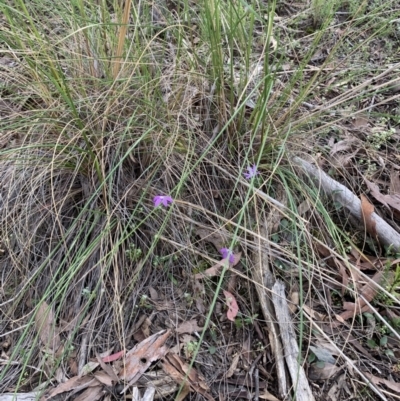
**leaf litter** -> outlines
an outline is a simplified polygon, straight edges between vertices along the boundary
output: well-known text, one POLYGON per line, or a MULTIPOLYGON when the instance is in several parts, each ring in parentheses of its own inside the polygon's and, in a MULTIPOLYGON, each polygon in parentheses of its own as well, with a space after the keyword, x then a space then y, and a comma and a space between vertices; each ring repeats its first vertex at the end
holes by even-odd
MULTIPOLYGON (((205 316, 208 312, 210 303, 209 294, 229 259, 209 267, 196 260, 191 270, 184 271, 184 260, 191 259, 187 255, 178 262, 153 265, 143 276, 152 278, 146 285, 139 285, 140 303, 140 313, 130 306, 136 302, 127 297, 118 307, 125 312, 123 323, 143 318, 143 323, 132 332, 128 348, 120 338, 101 333, 99 329, 110 316, 106 310, 115 299, 126 291, 125 285, 130 281, 123 275, 112 282, 103 282, 107 297, 93 293, 97 308, 105 313, 104 322, 95 314, 81 326, 87 332, 98 332, 101 342, 116 343, 108 356, 101 356, 92 350, 88 355, 82 377, 77 376, 77 351, 68 354, 68 374, 74 376, 56 387, 48 394, 75 393, 81 399, 100 399, 102 389, 121 383, 132 390, 132 396, 140 398, 139 389, 132 385, 148 376, 150 383, 157 383, 157 378, 151 375, 151 367, 161 378, 161 363, 166 373, 157 385, 165 398, 182 388, 177 399, 182 399, 191 392, 200 394, 207 399, 214 399, 211 395, 217 396, 219 390, 209 384, 216 378, 226 385, 219 394, 239 394, 244 397, 256 387, 254 371, 259 365, 260 376, 257 386, 264 391, 257 395, 261 399, 277 400, 276 377, 265 322, 258 318, 252 323, 250 318, 259 314, 258 301, 254 299, 254 287, 241 281, 231 290, 224 280, 222 288, 225 299, 219 299, 211 326, 205 328, 205 316), (196 343, 196 336, 184 338, 185 333, 206 333, 201 353, 196 358, 193 367, 189 367, 190 357, 171 353, 173 339, 168 330, 175 328, 175 334, 186 343, 196 343), (189 282, 184 290, 175 282, 183 277, 189 282), (234 381, 247 388, 229 388, 226 384, 234 381), (176 384, 172 385, 166 377, 173 378, 176 384), (255 331, 256 322, 261 326, 261 330, 255 331), (193 289, 193 294, 187 295, 187 289, 193 289), (148 312, 152 305, 156 313, 148 312), (110 290, 115 284, 115 295, 110 290), (233 379, 228 383, 224 378, 233 379), (238 316, 239 306, 242 313, 238 316)), ((276 275, 292 284, 302 274, 303 288, 289 288, 288 293, 302 295, 292 300, 291 319, 297 322, 297 313, 307 313, 311 325, 320 325, 333 341, 340 343, 343 354, 357 354, 361 366, 368 366, 366 361, 382 359, 388 366, 381 367, 382 378, 363 372, 374 384, 398 393, 397 383, 384 377, 391 375, 398 380, 398 375, 394 369, 396 362, 384 353, 388 347, 366 350, 364 338, 368 335, 380 335, 376 330, 372 334, 366 330, 365 311, 372 312, 369 303, 382 314, 391 307, 385 302, 378 284, 384 289, 392 287, 396 282, 393 273, 398 263, 395 259, 368 248, 368 234, 376 242, 376 223, 372 213, 377 212, 392 224, 398 223, 398 194, 399 186, 398 171, 391 161, 381 159, 384 152, 371 151, 364 136, 376 134, 370 127, 376 123, 374 113, 369 112, 375 108, 382 116, 389 113, 384 107, 374 106, 373 101, 367 105, 369 114, 360 113, 353 118, 353 112, 340 107, 325 116, 327 121, 336 113, 348 113, 349 118, 334 122, 328 145, 323 135, 315 142, 331 151, 320 153, 321 168, 338 167, 329 172, 344 182, 350 182, 355 194, 361 197, 361 210, 366 229, 358 227, 349 229, 347 223, 339 223, 353 234, 357 229, 361 239, 352 236, 353 242, 346 243, 347 258, 338 255, 338 250, 334 249, 308 198, 299 202, 301 214, 316 233, 315 238, 327 242, 322 245, 317 242, 315 256, 318 268, 315 275, 308 275, 306 265, 298 265, 296 259, 288 256, 293 236, 280 222, 270 249, 270 263, 276 275), (370 201, 359 193, 362 186, 369 191, 370 201), (303 293, 309 297, 303 304, 303 293), (332 325, 334 315, 339 319, 332 325), (385 269, 393 269, 389 275, 385 269)), ((314 351, 321 365, 307 364, 310 382, 315 380, 314 389, 320 399, 328 398, 323 389, 331 388, 328 393, 337 399, 356 397, 357 387, 362 389, 357 374, 349 365, 344 375, 339 356, 327 344, 315 342, 314 351)), ((67 312, 61 308, 55 317, 53 307, 43 302, 38 309, 35 325, 43 350, 55 355, 63 347, 64 337, 73 332, 78 321, 65 316, 78 316, 76 304, 67 312), (71 323, 66 330, 62 318, 71 323)), ((305 34, 313 24, 307 20, 308 27, 302 27, 302 21, 297 21, 296 8, 306 6, 281 4, 275 16, 285 20, 285 27, 274 33, 285 44, 289 30, 302 43, 304 48, 310 45, 307 41, 313 34, 305 34)), ((211 244, 217 252, 227 246, 232 235, 230 221, 226 226, 215 229, 215 221, 205 219, 202 227, 192 231, 205 243, 211 244)), ((318 107, 342 95, 343 87, 340 83, 340 70, 333 61, 326 70, 334 69, 325 88, 316 88, 316 97, 310 100, 318 107)), ((257 268, 249 263, 249 255, 257 250, 254 244, 259 240, 254 233, 243 235, 239 248, 244 252, 235 252, 233 265, 246 271, 257 268)), ((151 206, 152 195, 157 198, 159 217, 165 210, 182 208, 178 201, 167 195, 156 195, 162 193, 170 193, 169 188, 160 187, 148 198, 151 206)), ((322 71, 327 49, 332 49, 331 43, 314 52, 309 69, 313 74, 322 71)), ((299 56, 293 46, 288 46, 285 72, 292 70, 299 56)), ((212 202, 204 203, 203 209, 211 208, 222 199, 225 188, 212 188, 212 202)), ((82 288, 71 289, 73 301, 92 289, 82 288)), ((177 242, 187 227, 180 226, 169 238, 177 242)), ((178 252, 182 251, 163 244, 155 251, 178 252)), ((248 216, 253 225, 260 218, 258 208, 254 216, 248 216)), ((171 176, 161 174, 160 182, 172 182, 171 176)), ((302 144, 305 149, 314 138, 310 135, 302 144)), ((167 82, 171 89, 168 98, 174 99, 173 85, 167 82)), ((150 225, 142 237, 155 232, 150 225)), ((308 332, 309 336, 303 345, 306 349, 313 334, 308 332)), ((391 141, 381 145, 390 152, 391 141)), ((94 282, 100 277, 99 272, 93 272, 94 282)), ((259 176, 254 164, 250 173, 259 176)), ((386 312, 392 322, 397 316, 386 312)), ((356 107, 364 108, 362 98, 356 107)), ((256 84, 259 77, 254 76, 251 83, 256 84)), ((344 66, 348 60, 344 57, 340 62, 344 66)), ((205 246, 201 250, 205 255, 209 249, 205 246)), ((93 348, 104 351, 102 347, 95 344, 93 348)), ((86 183, 88 192, 95 191, 86 183)), ((227 274, 235 274, 228 266, 227 274)), ((232 218, 227 209, 225 218, 232 218)), ((189 249, 196 242, 192 237, 189 249)), ((309 110, 301 113, 308 118, 309 110)), ((129 166, 130 172, 139 167, 129 166)), ((58 199, 55 208, 63 202, 58 199)), ((265 286, 265 282, 252 284, 265 286)), ((84 280, 85 272, 78 280, 84 280)), ((103 399, 112 399, 109 394, 103 399)), ((135 268, 134 262, 128 268, 135 268)), ((92 272, 92 265, 86 270, 92 272)), ((339 213, 337 219, 344 218, 339 213)), ((97 229, 106 229, 106 225, 97 229)), ((371 57, 378 57, 374 52, 371 57)), ((150 390, 149 399, 153 397, 150 390)))

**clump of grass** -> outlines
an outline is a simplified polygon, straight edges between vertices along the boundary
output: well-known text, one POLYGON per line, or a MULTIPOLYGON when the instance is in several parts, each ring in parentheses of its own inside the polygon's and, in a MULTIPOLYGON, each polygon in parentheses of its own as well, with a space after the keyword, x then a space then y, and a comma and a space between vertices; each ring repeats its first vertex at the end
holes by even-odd
MULTIPOLYGON (((308 48, 297 65, 292 62, 292 40, 280 54, 273 46, 277 38, 285 44, 287 31, 274 24, 275 4, 218 1, 174 4, 160 18, 150 4, 139 9, 95 2, 57 3, 16 1, 0 5, 6 24, 0 35, 2 66, 0 70, 1 94, 6 109, 0 127, 4 132, 0 162, 1 190, 0 229, 4 253, 0 258, 5 293, 1 301, 4 332, 14 333, 13 321, 21 322, 18 343, 12 352, 10 363, 0 374, 0 391, 28 384, 24 377, 41 357, 41 347, 34 325, 34 315, 44 301, 53 307, 58 325, 79 316, 81 324, 65 330, 63 348, 56 363, 41 367, 33 375, 37 383, 53 376, 58 363, 80 347, 83 337, 90 355, 115 346, 121 349, 131 345, 126 335, 144 310, 152 309, 147 293, 148 287, 158 285, 174 298, 185 299, 184 294, 194 293, 192 276, 198 267, 212 263, 220 255, 200 240, 196 230, 203 227, 226 233, 228 249, 241 248, 244 265, 252 267, 252 253, 257 251, 260 225, 274 208, 257 195, 255 188, 283 202, 288 209, 270 242, 276 274, 288 281, 298 281, 302 303, 321 298, 319 287, 337 279, 335 273, 322 271, 313 241, 324 241, 345 258, 341 229, 333 222, 331 211, 314 184, 301 182, 290 161, 293 154, 314 153, 315 144, 325 144, 322 134, 345 122, 344 108, 353 106, 355 95, 360 104, 378 88, 361 84, 349 90, 332 83, 343 68, 350 72, 346 56, 332 67, 333 55, 349 37, 343 36, 317 71, 308 69, 315 51, 333 29, 324 15, 322 29, 306 38, 308 48), (154 208, 156 196, 171 196, 172 204, 154 208), (310 204, 306 217, 299 215, 298 206, 302 201, 310 204), (285 62, 293 63, 293 74, 285 74, 285 62), (316 106, 305 111, 310 102, 316 106)), ((210 284, 206 297, 211 307, 205 318, 206 323, 215 320, 214 308, 224 281, 224 277, 210 284)), ((203 343, 202 338, 185 351, 194 360, 203 343)), ((252 304, 247 313, 254 318, 259 312, 252 304)), ((334 1, 328 16, 334 18, 334 1)), ((198 312, 192 307, 185 318, 198 312)))

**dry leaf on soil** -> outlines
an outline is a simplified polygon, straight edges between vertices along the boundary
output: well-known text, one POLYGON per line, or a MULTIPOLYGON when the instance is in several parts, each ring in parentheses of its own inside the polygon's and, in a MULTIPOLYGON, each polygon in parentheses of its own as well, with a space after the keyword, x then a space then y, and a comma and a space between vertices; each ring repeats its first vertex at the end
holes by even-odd
POLYGON ((325 380, 329 379, 340 371, 341 369, 339 366, 325 362, 318 366, 318 364, 313 364, 310 368, 308 374, 309 372, 309 378, 314 381, 321 380, 325 380))
POLYGON ((94 373, 94 376, 98 381, 106 386, 110 387, 113 385, 113 381, 109 375, 105 372, 103 371, 99 371, 94 373))
POLYGON ((227 306, 228 304, 227 318, 231 321, 235 321, 235 317, 236 317, 239 311, 239 308, 236 300, 234 296, 229 292, 224 290, 223 292, 226 298, 227 306))
POLYGON ((336 262, 339 268, 339 274, 341 275, 342 279, 342 288, 341 293, 343 297, 345 293, 348 289, 349 275, 348 277, 347 272, 345 266, 338 260, 336 260, 336 262))
POLYGON ((369 122, 369 120, 367 116, 359 115, 357 117, 356 116, 352 122, 352 125, 354 129, 360 129, 368 126, 369 122))
POLYGON ((94 387, 90 387, 86 389, 78 396, 73 399, 76 401, 94 401, 98 400, 103 397, 104 393, 103 392, 103 387, 101 386, 96 386, 94 387))
POLYGON ((52 389, 46 394, 41 397, 39 401, 45 401, 50 399, 57 395, 74 390, 76 391, 80 391, 90 386, 97 385, 98 381, 88 376, 81 377, 75 376, 65 382, 60 384, 56 387, 52 389))
POLYGON ((164 357, 168 350, 164 345, 170 334, 170 330, 166 331, 162 331, 149 337, 138 344, 126 354, 125 363, 119 374, 119 378, 127 382, 131 385, 135 383, 143 374, 148 369, 152 362, 153 362, 164 357))
POLYGON ((365 179, 364 179, 367 185, 371 192, 371 195, 377 200, 381 203, 388 208, 389 208, 389 206, 394 209, 398 212, 400 212, 400 194, 397 193, 392 195, 387 195, 381 194, 378 185, 375 184, 365 179))
POLYGON ((384 278, 390 283, 392 282, 394 278, 392 274, 386 274, 385 276, 383 271, 376 273, 369 282, 364 285, 361 289, 359 298, 357 298, 356 302, 344 302, 343 305, 344 312, 336 316, 337 318, 340 317, 340 319, 346 320, 353 317, 355 313, 364 313, 370 311, 369 303, 373 300, 379 290, 379 285, 381 285, 384 278))
POLYGON ((115 384, 119 382, 119 379, 114 369, 118 369, 110 365, 106 364, 101 356, 97 354, 96 356, 97 360, 99 363, 104 372, 106 373, 115 384))
MULTIPOLYGON (((207 277, 219 276, 224 266, 226 266, 229 258, 225 258, 213 266, 200 273, 194 275, 195 280, 196 279, 201 279, 207 277)), ((241 252, 237 252, 239 253, 234 254, 234 261, 232 265, 235 266, 240 261, 241 257, 241 252)))
POLYGON ((385 385, 392 390, 398 393, 400 393, 400 383, 395 382, 380 378, 369 373, 364 372, 364 374, 372 383, 376 385, 383 384, 385 385))
POLYGON ((371 217, 374 211, 374 207, 362 193, 361 195, 361 211, 365 226, 366 230, 373 238, 377 238, 376 224, 375 220, 371 217))
POLYGON ((199 228, 195 230, 195 234, 199 236, 202 240, 204 240, 213 244, 217 250, 218 250, 224 247, 224 244, 228 242, 227 239, 227 232, 223 233, 220 229, 218 230, 202 228, 199 228))
POLYGON ((42 302, 37 311, 35 317, 35 328, 39 335, 41 342, 47 347, 48 351, 52 351, 54 355, 59 347, 61 341, 56 326, 54 314, 51 307, 45 302, 42 302))
POLYGON ((330 151, 330 156, 334 156, 335 154, 339 152, 346 151, 350 150, 354 143, 358 141, 358 139, 354 137, 350 137, 352 138, 342 140, 334 144, 331 150, 330 151))
POLYGON ((237 354, 233 357, 231 365, 228 370, 225 374, 224 376, 225 378, 229 378, 233 376, 237 368, 238 363, 240 359, 240 354, 237 354))
POLYGON ((166 374, 168 374, 174 381, 180 385, 182 385, 182 389, 181 389, 179 394, 175 397, 175 401, 182 401, 190 392, 190 387, 188 382, 184 382, 184 375, 175 369, 169 362, 165 361, 162 363, 162 367, 166 374))
POLYGON ((206 277, 212 277, 220 275, 222 269, 224 265, 224 262, 222 261, 220 262, 200 273, 195 274, 194 277, 196 280, 205 278, 206 277))
POLYGON ((88 374, 95 370, 99 365, 99 362, 91 361, 90 361, 82 367, 82 370, 79 376, 83 376, 88 374))
POLYGON ((187 383, 192 391, 196 392, 202 395, 210 401, 214 401, 213 397, 209 393, 210 390, 203 377, 192 367, 191 367, 185 362, 177 355, 172 353, 168 353, 163 360, 162 366, 165 372, 169 375, 180 385, 183 383, 187 383))
POLYGON ((196 332, 201 332, 203 329, 203 327, 199 327, 195 318, 191 320, 187 321, 180 324, 175 331, 177 332, 175 333, 182 334, 186 333, 190 334, 196 332))

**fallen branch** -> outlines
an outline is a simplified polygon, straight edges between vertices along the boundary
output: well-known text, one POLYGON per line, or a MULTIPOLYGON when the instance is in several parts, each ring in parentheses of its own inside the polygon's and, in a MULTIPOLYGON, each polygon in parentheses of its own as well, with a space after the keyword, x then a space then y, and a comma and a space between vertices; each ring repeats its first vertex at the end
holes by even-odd
POLYGON ((254 282, 262 284, 263 286, 256 285, 256 289, 262 312, 268 328, 268 335, 271 347, 271 351, 273 355, 276 366, 276 370, 279 392, 282 399, 286 398, 288 390, 288 380, 286 376, 283 353, 279 330, 276 323, 276 319, 272 303, 266 288, 272 291, 273 280, 273 276, 270 270, 270 264, 269 257, 270 253, 267 240, 269 236, 267 231, 268 221, 263 224, 260 224, 259 228, 260 232, 259 243, 259 252, 254 254, 254 263, 253 276, 254 282), (261 237, 267 239, 262 242, 261 237))
POLYGON ((273 302, 278 323, 287 366, 291 377, 295 394, 295 400, 300 401, 314 401, 315 399, 310 388, 303 368, 299 363, 299 349, 294 330, 285 294, 285 288, 283 282, 279 281, 276 281, 272 289, 272 302, 273 302))
MULTIPOLYGON (((357 218, 361 222, 363 222, 361 207, 361 201, 348 189, 343 185, 334 180, 321 170, 304 160, 298 157, 295 157, 291 160, 297 165, 315 181, 317 181, 323 190, 327 195, 331 196, 334 201, 338 202, 350 212, 350 214, 357 218)), ((392 246, 395 251, 400 251, 400 234, 395 230, 378 215, 374 211, 371 216, 376 223, 376 230, 379 241, 387 247, 392 246)))

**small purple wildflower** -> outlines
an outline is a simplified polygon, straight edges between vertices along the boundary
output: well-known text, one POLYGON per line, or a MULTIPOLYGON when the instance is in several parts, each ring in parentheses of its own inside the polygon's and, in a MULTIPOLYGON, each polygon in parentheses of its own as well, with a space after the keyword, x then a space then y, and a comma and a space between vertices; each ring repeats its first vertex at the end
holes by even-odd
POLYGON ((153 198, 154 206, 155 207, 157 207, 161 204, 166 207, 168 207, 170 203, 174 202, 173 201, 172 197, 167 195, 163 196, 164 195, 158 195, 153 198))
POLYGON ((232 264, 234 263, 235 259, 233 252, 229 249, 227 248, 223 248, 219 250, 224 260, 225 259, 229 257, 229 263, 232 264))
POLYGON ((257 166, 255 164, 251 167, 247 167, 247 173, 244 173, 244 177, 248 180, 249 180, 259 174, 259 171, 257 171, 257 166))

